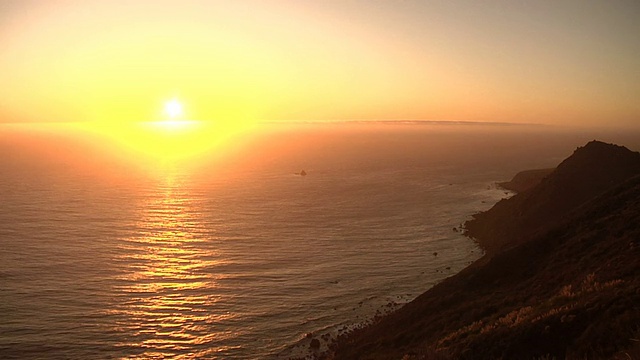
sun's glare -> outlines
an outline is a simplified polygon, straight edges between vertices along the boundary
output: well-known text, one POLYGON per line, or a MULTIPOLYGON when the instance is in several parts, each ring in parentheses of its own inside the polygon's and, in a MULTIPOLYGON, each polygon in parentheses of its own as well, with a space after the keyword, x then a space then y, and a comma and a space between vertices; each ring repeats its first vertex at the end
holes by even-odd
POLYGON ((123 152, 132 151, 130 158, 152 163, 156 161, 177 160, 181 162, 195 161, 205 155, 211 157, 215 156, 219 157, 237 147, 244 137, 253 132, 257 129, 255 122, 249 119, 233 118, 225 118, 201 120, 195 120, 186 116, 182 102, 175 97, 163 103, 162 111, 163 115, 150 121, 132 122, 117 122, 113 121, 91 122, 77 126, 90 130, 97 134, 105 136, 116 144, 123 152))
POLYGON ((176 99, 172 99, 165 104, 165 114, 171 119, 177 119, 183 116, 183 107, 181 103, 176 99))

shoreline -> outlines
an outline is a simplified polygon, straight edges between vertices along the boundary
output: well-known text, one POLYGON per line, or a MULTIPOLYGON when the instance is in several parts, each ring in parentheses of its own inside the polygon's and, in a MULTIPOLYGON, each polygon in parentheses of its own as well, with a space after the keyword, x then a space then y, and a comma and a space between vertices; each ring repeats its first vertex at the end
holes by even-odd
POLYGON ((640 347, 634 341, 640 333, 637 328, 640 318, 637 306, 640 301, 640 278, 636 261, 640 250, 640 161, 640 154, 619 146, 594 141, 578 149, 535 187, 495 204, 491 209, 474 216, 470 238, 487 251, 483 256, 455 275, 427 290, 411 302, 373 324, 337 339, 330 353, 317 357, 328 359, 482 359, 505 358, 617 358, 629 353, 640 357, 640 347))
MULTIPOLYGON (((455 272, 451 272, 445 277, 436 281, 429 287, 408 298, 393 299, 393 295, 388 296, 390 301, 378 307, 375 311, 371 311, 371 316, 361 321, 351 323, 345 322, 328 326, 318 331, 306 334, 296 342, 291 344, 275 355, 275 359, 293 359, 297 360, 308 359, 327 359, 327 355, 336 344, 343 338, 347 338, 353 333, 374 325, 401 309, 445 281, 471 269, 479 262, 484 262, 488 252, 479 241, 466 233, 465 224, 472 219, 475 214, 487 211, 497 203, 504 199, 505 191, 497 181, 491 181, 477 188, 484 189, 484 192, 496 192, 492 203, 485 200, 478 200, 483 206, 484 210, 475 210, 469 213, 450 230, 474 244, 480 255, 474 260, 455 272), (299 351, 291 351, 297 347, 299 351)), ((451 269, 447 264, 446 269, 451 269)))

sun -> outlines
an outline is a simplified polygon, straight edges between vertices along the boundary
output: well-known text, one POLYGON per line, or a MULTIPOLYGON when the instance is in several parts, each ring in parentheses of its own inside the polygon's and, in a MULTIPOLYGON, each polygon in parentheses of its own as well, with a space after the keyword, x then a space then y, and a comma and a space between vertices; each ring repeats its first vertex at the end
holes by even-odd
POLYGON ((169 118, 174 120, 179 118, 182 117, 183 113, 183 107, 181 103, 176 99, 172 99, 165 104, 164 109, 165 113, 169 118))

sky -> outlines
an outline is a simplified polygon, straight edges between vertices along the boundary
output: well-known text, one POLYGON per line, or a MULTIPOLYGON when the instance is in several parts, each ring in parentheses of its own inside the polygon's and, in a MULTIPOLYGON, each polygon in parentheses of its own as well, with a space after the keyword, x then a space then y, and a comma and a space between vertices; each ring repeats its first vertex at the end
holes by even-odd
POLYGON ((338 0, 334 1, 250 0, 236 1, 158 0, 148 1, 92 0, 0 0, 0 122, 96 121, 121 122, 162 120, 166 102, 180 101, 186 119, 218 121, 430 120, 479 121, 640 128, 640 3, 634 0, 606 1, 422 1, 338 0))

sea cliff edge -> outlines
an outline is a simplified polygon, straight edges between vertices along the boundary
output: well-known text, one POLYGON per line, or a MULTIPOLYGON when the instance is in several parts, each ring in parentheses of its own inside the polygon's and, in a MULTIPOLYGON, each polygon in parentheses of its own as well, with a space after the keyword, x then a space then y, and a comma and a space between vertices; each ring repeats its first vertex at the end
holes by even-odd
POLYGON ((376 319, 373 324, 339 337, 326 353, 312 355, 319 359, 529 359, 640 358, 640 267, 637 262, 640 255, 640 154, 620 146, 593 141, 581 147, 533 186, 499 202, 486 212, 477 214, 465 226, 468 235, 487 251, 483 257, 459 273, 438 284, 393 313, 376 319))

